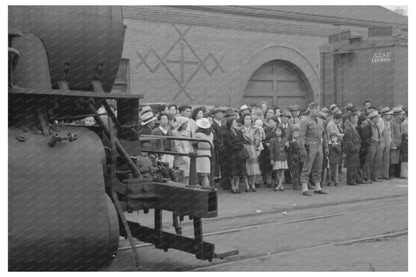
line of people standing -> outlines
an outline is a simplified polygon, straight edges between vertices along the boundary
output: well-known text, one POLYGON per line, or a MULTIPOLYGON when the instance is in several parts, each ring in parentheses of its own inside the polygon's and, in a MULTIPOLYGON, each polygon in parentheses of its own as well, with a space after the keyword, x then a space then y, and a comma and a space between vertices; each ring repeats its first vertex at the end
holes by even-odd
MULTIPOLYGON (((388 107, 373 108, 368 100, 363 105, 363 110, 359 111, 351 104, 347 104, 343 113, 336 104, 320 109, 317 103, 310 103, 305 111, 301 113, 299 105, 291 105, 281 113, 279 107, 269 108, 266 102, 251 106, 243 105, 238 111, 216 107, 207 112, 204 106, 193 109, 186 105, 181 106, 171 105, 163 108, 158 117, 160 126, 154 126, 156 119, 151 110, 141 112, 142 134, 172 135, 193 138, 202 138, 211 141, 215 147, 215 160, 213 173, 209 158, 198 158, 196 167, 202 187, 211 188, 207 177, 212 174, 234 193, 240 193, 240 180, 245 191, 255 191, 262 178, 263 185, 272 187, 278 191, 285 191, 284 184, 291 184, 294 190, 300 190, 303 195, 310 196, 309 189, 313 189, 315 194, 327 194, 322 185, 338 186, 340 182, 339 174, 343 172, 343 166, 347 167, 347 185, 376 182, 394 177, 407 177, 407 111, 398 106, 392 109, 388 107)), ((153 144, 158 149, 169 147, 186 154, 194 148, 190 142, 176 141, 171 146, 153 144)), ((183 169, 188 182, 189 176, 189 157, 175 157, 172 162, 166 159, 173 166, 183 169)), ((197 152, 209 155, 208 145, 199 145, 197 152)))

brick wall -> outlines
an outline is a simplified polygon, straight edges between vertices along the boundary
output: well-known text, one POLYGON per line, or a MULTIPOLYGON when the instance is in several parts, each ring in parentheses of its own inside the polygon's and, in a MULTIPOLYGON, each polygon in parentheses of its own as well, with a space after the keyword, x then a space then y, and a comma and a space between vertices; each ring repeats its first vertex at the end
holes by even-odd
MULTIPOLYGON (((264 63, 274 59, 285 59, 293 63, 304 72, 312 88, 310 98, 320 102, 320 55, 319 46, 327 43, 329 34, 333 34, 337 28, 328 24, 290 22, 279 20, 274 26, 270 20, 249 22, 253 25, 244 26, 244 17, 222 15, 221 19, 215 20, 211 17, 202 22, 189 19, 190 24, 182 24, 188 22, 184 16, 167 14, 165 19, 156 8, 152 8, 153 13, 147 12, 135 13, 130 10, 124 20, 126 27, 123 56, 130 61, 130 92, 144 94, 144 102, 165 102, 233 106, 241 106, 245 86, 251 74, 264 63), (303 26, 307 27, 311 35, 306 35, 303 26), (223 27, 217 24, 222 19, 223 27), (210 19, 212 24, 208 24, 210 19)), ((170 8, 160 7, 165 12, 170 8)))

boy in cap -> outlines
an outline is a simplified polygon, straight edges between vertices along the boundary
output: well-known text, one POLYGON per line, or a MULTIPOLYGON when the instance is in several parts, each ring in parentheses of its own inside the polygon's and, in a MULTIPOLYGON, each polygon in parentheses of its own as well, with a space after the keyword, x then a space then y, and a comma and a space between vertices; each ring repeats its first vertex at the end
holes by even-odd
POLYGON ((302 169, 307 157, 307 153, 303 144, 299 142, 300 128, 295 125, 292 130, 291 140, 289 144, 288 155, 290 159, 289 169, 291 174, 292 186, 294 190, 301 190, 300 176, 302 169))
POLYGON ((328 144, 329 152, 329 163, 330 179, 328 185, 329 186, 333 184, 333 185, 337 186, 339 182, 338 167, 339 161, 342 154, 341 143, 340 145, 338 133, 336 131, 332 131, 329 135, 329 140, 328 144))

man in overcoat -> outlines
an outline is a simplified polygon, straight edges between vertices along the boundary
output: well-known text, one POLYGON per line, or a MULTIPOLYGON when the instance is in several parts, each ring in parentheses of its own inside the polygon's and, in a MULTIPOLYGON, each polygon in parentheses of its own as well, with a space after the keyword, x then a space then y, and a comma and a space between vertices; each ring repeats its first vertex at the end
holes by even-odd
POLYGON ((380 141, 381 153, 382 156, 381 161, 381 178, 388 180, 392 180, 389 176, 390 155, 391 143, 392 142, 391 137, 391 127, 390 122, 392 118, 393 111, 391 111, 389 107, 385 107, 380 110, 380 111, 384 125, 384 127, 381 136, 381 143, 380 141))
POLYGON ((390 162, 390 177, 396 177, 396 178, 400 177, 400 150, 399 148, 402 141, 402 133, 401 129, 402 117, 403 110, 399 107, 395 107, 393 110, 393 117, 390 123, 391 127, 391 135, 392 143, 391 141, 390 162))

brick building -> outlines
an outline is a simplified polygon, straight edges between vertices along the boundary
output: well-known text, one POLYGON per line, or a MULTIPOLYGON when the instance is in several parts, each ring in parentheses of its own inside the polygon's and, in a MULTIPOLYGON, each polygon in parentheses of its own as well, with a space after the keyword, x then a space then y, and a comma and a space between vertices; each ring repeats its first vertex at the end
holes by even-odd
POLYGON ((321 58, 320 47, 328 43, 329 36, 347 31, 354 36, 367 36, 369 27, 381 27, 396 26, 407 30, 407 18, 379 6, 174 6, 123 6, 124 23, 126 27, 122 63, 114 90, 144 94, 144 102, 162 102, 232 106, 237 107, 242 104, 265 100, 282 107, 295 102, 304 107, 306 103, 313 100, 322 103, 321 58))

